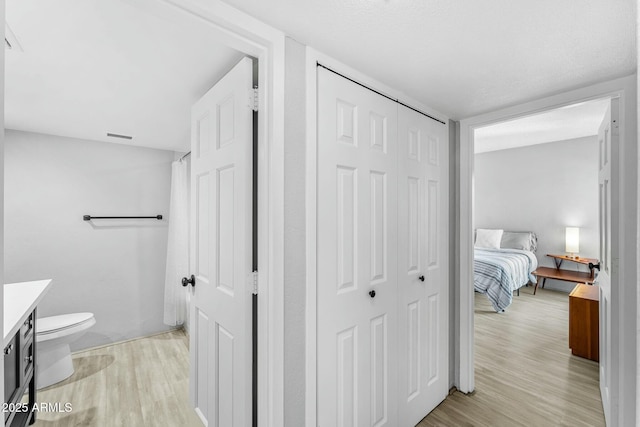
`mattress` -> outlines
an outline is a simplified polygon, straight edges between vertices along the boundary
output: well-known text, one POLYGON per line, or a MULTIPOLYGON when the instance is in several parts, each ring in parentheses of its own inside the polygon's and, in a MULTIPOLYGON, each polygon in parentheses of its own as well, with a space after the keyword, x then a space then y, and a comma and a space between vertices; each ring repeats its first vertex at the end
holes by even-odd
POLYGON ((513 292, 529 283, 536 284, 536 278, 532 273, 538 267, 537 258, 533 252, 515 249, 495 249, 475 248, 474 265, 474 289, 478 292, 486 294, 497 312, 504 311, 512 302, 513 292))

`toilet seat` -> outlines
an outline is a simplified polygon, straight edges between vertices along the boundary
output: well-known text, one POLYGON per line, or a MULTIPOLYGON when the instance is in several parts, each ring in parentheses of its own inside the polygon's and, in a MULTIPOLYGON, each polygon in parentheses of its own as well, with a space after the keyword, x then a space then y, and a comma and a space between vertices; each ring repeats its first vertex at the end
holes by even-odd
POLYGON ((93 313, 86 313, 74 313, 41 318, 37 318, 36 329, 36 333, 37 341, 46 341, 80 332, 93 326, 96 322, 93 313))

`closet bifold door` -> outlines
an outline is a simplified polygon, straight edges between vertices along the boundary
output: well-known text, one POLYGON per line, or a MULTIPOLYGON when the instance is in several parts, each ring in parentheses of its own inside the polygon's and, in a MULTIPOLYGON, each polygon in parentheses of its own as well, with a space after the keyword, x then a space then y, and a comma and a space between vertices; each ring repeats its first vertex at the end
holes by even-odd
POLYGON ((398 359, 397 324, 398 293, 397 284, 397 104, 326 70, 318 68, 318 93, 317 284, 317 424, 321 426, 397 426, 397 379, 398 365, 404 363, 398 359))
POLYGON ((398 398, 399 426, 414 426, 446 397, 448 390, 448 175, 448 131, 446 126, 403 106, 398 106, 398 325, 399 370, 398 375, 398 398))

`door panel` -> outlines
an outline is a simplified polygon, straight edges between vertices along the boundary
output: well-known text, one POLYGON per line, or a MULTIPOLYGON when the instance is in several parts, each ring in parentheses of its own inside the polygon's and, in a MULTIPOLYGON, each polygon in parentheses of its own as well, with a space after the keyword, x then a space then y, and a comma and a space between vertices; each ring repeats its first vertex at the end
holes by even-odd
POLYGON ((617 132, 614 126, 618 124, 618 100, 612 100, 598 131, 599 157, 599 217, 600 251, 599 258, 601 267, 596 280, 599 287, 600 343, 600 388, 606 422, 611 422, 610 413, 611 409, 612 351, 612 328, 611 267, 611 247, 612 235, 611 212, 611 184, 613 163, 615 158, 612 154, 612 148, 617 145, 617 132))
POLYGON ((248 279, 252 270, 251 258, 252 250, 252 114, 248 94, 252 87, 252 60, 244 58, 192 107, 192 163, 191 250, 192 270, 196 278, 191 307, 190 366, 190 398, 205 425, 220 426, 248 426, 251 422, 252 386, 251 286, 248 279))
POLYGON ((387 344, 388 340, 387 331, 387 314, 383 314, 371 320, 371 350, 370 348, 371 366, 371 425, 376 426, 385 424, 387 420, 388 397, 387 392, 387 386, 389 381, 388 374, 388 349, 387 344))
POLYGON ((398 197, 398 231, 399 235, 398 258, 400 268, 398 274, 398 307, 399 315, 398 346, 400 355, 399 366, 399 426, 414 426, 447 396, 448 386, 448 201, 448 150, 440 146, 447 142, 447 130, 445 126, 401 105, 398 109, 398 181, 406 184, 400 186, 398 197))
POLYGON ((440 251, 438 239, 439 201, 439 181, 435 180, 428 180, 427 187, 427 268, 431 270, 438 267, 438 256, 440 251))
POLYGON ((318 266, 317 289, 318 321, 318 424, 324 426, 395 426, 397 418, 396 387, 397 358, 396 331, 397 326, 396 249, 396 177, 397 162, 396 155, 397 109, 394 103, 325 70, 318 69, 318 266))

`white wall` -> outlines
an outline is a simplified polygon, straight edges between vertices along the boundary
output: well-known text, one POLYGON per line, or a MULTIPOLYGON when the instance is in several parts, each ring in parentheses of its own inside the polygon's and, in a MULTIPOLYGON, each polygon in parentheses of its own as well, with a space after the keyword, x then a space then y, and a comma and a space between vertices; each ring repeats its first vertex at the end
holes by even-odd
POLYGON ((284 245, 286 262, 284 266, 284 334, 285 358, 284 399, 286 403, 284 410, 284 426, 302 426, 305 422, 305 300, 306 269, 305 188, 306 125, 305 118, 305 55, 306 47, 292 39, 287 38, 285 46, 286 50, 285 73, 285 118, 288 124, 285 129, 284 171, 287 178, 284 184, 284 245))
MULTIPOLYGON (((635 410, 636 412, 636 425, 640 425, 640 309, 636 314, 636 405, 635 410)), ((640 198, 638 198, 636 208, 636 290, 636 307, 640 307, 640 280, 637 279, 640 278, 640 198)), ((640 8, 636 7, 636 17, 637 21, 636 36, 636 65, 640 60, 640 8)), ((636 118, 637 122, 640 121, 640 96, 636 98, 637 105, 636 118)), ((640 128, 636 130, 636 141, 640 141, 640 128)), ((637 188, 640 188, 640 174, 637 174, 637 188)), ((640 74, 636 74, 637 85, 640 85, 640 74)), ((640 156, 636 160, 636 164, 640 164, 640 156)))
POLYGON ((162 320, 171 166, 174 152, 7 130, 5 150, 5 283, 52 278, 53 283, 50 291, 39 307, 39 317, 82 311, 94 312, 97 324, 71 348, 80 349, 119 341, 167 330, 162 320), (166 220, 108 220, 82 221, 83 214, 100 215, 165 215, 166 220))
MULTIPOLYGON (((0 103, 0 194, 4 195, 4 144, 5 140, 4 119, 5 113, 4 102, 0 103)), ((0 98, 4 101, 5 89, 5 69, 4 65, 5 61, 5 49, 2 49, 0 56, 0 62, 3 66, 0 70, 0 98)), ((4 230, 0 228, 0 280, 4 279, 4 234, 4 230)), ((0 295, 0 328, 4 329, 4 297, 3 292, 0 295)), ((0 22, 5 22, 5 0, 0 0, 0 22)), ((0 197, 0 223, 4 218, 4 197, 0 197)), ((4 384, 4 369, 0 370, 0 383, 4 384)), ((4 387, 0 391, 0 398, 4 403, 4 387)), ((5 33, 5 29, 3 26, 0 30, 0 34, 4 39, 5 33)), ((7 283, 6 281, 1 283, 7 283)))
MULTIPOLYGON (((636 404, 636 425, 640 425, 640 309, 636 314, 636 404)), ((636 209, 636 269, 636 307, 640 307, 640 280, 637 279, 640 278, 640 199, 638 197, 636 209)), ((636 17, 637 21, 636 36, 636 65, 640 60, 640 8, 636 7, 636 17)), ((637 104, 636 119, 640 122, 640 97, 636 97, 637 104)), ((640 141, 640 128, 636 130, 636 141, 640 141)), ((640 188, 640 174, 637 174, 637 188, 640 188)), ((637 85, 640 85, 640 74, 636 74, 637 85)), ((640 156, 636 160, 636 164, 640 164, 640 156)))
MULTIPOLYGON (((545 255, 551 253, 565 254, 565 226, 580 226, 580 256, 598 258, 598 159, 597 136, 589 137, 484 153, 475 155, 474 185, 475 189, 475 223, 477 228, 500 228, 511 231, 534 231, 538 237, 538 249, 536 253, 540 265, 554 267, 553 260, 545 255)), ((571 283, 552 280, 547 280, 544 286, 569 292, 575 285, 571 283)), ((576 263, 564 262, 561 268, 585 271, 589 269, 576 263)))

